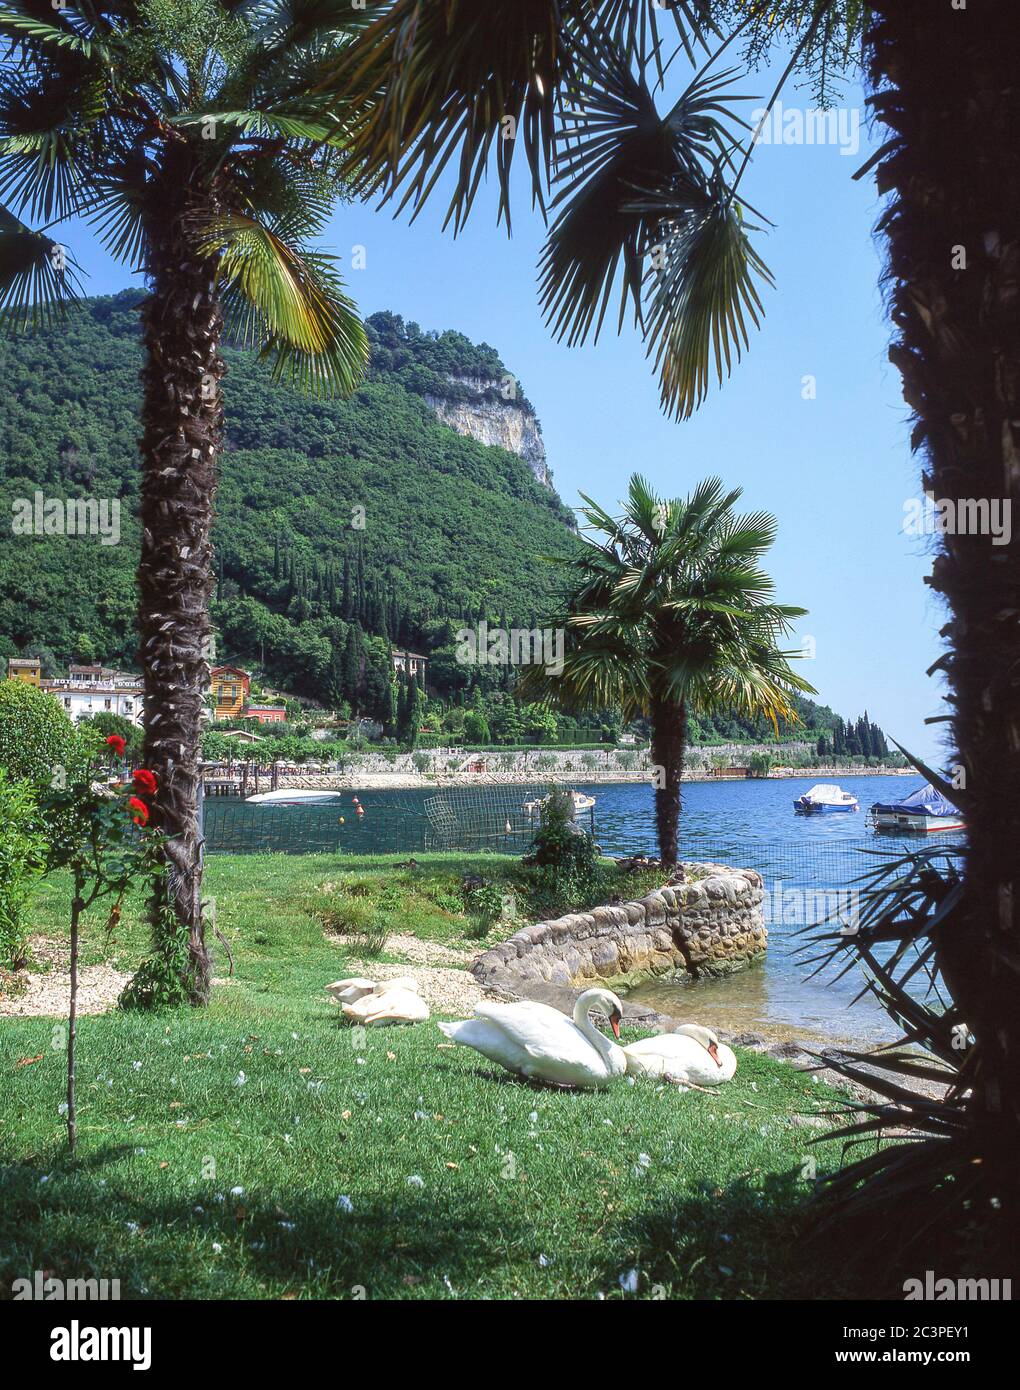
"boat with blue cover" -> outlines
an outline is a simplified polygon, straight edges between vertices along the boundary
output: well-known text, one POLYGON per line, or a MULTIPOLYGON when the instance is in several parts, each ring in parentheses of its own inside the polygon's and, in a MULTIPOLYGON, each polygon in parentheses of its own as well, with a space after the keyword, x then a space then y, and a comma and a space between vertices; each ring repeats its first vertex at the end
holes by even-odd
POLYGON ((898 801, 886 803, 874 803, 869 810, 871 819, 877 829, 900 829, 928 833, 947 830, 960 830, 964 828, 963 815, 944 795, 928 783, 898 801))

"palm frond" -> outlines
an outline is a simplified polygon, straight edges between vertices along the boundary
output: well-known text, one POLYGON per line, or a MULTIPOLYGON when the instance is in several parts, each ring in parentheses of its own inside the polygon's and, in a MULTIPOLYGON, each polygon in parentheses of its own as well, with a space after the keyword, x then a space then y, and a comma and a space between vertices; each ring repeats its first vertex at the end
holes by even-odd
POLYGON ((621 329, 629 299, 636 325, 643 325, 642 297, 648 281, 647 256, 658 257, 665 234, 661 197, 649 196, 648 190, 665 190, 671 210, 679 204, 699 209, 711 204, 711 170, 733 143, 726 103, 735 98, 724 90, 730 73, 698 76, 667 117, 660 117, 642 70, 633 71, 626 51, 603 35, 575 56, 583 93, 581 118, 562 120, 553 175, 554 207, 561 208, 540 260, 540 301, 551 329, 573 345, 599 334, 616 280, 621 283, 617 329, 621 329))
POLYGON ((431 194, 443 169, 456 158, 459 180, 446 216, 459 229, 469 212, 490 156, 495 158, 500 191, 500 215, 509 218, 509 181, 514 152, 522 145, 531 171, 533 196, 540 204, 551 158, 557 90, 570 68, 570 54, 559 25, 568 18, 578 38, 590 28, 592 11, 588 0, 518 0, 512 5, 492 5, 486 0, 457 0, 457 4, 421 4, 419 0, 396 0, 392 3, 370 5, 371 23, 330 77, 353 112, 349 127, 352 170, 356 171, 362 189, 389 197, 406 184, 400 207, 411 202, 417 212, 431 194))
POLYGON ((212 109, 199 114, 186 113, 171 117, 169 124, 182 128, 203 126, 210 122, 236 129, 246 136, 280 136, 289 139, 325 144, 341 141, 342 135, 338 120, 328 115, 286 111, 282 109, 266 109, 233 111, 212 109))
POLYGON ((672 190, 650 191, 638 206, 658 215, 665 232, 646 276, 645 325, 648 350, 660 378, 660 401, 665 412, 678 418, 689 418, 708 394, 712 369, 720 385, 749 343, 749 324, 758 328, 763 310, 755 281, 773 285, 772 274, 751 244, 740 203, 731 199, 725 181, 716 177, 709 196, 698 202, 675 196, 672 190))
POLYGON ((1015 1230, 1014 1153, 997 1151, 993 1128, 986 1128, 982 1109, 989 1095, 995 1110, 997 1091, 984 1080, 984 1044, 952 1003, 945 1004, 940 986, 940 960, 946 945, 957 937, 970 910, 959 846, 940 844, 897 855, 873 854, 873 867, 862 870, 861 910, 852 931, 838 931, 828 924, 806 930, 806 950, 818 948, 821 964, 859 963, 865 971, 866 987, 903 1031, 898 1043, 871 1053, 825 1054, 825 1064, 878 1097, 843 1108, 844 1126, 822 1137, 855 1142, 866 1136, 881 1141, 889 1128, 913 1133, 914 1143, 887 1143, 824 1178, 818 1197, 816 1238, 829 1239, 833 1230, 867 1229, 872 1259, 878 1242, 884 1247, 883 1258, 895 1269, 932 1234, 957 1256, 966 1233, 980 1218, 984 1237, 1004 1254, 1015 1230), (943 1092, 932 1096, 915 1083, 941 1084, 943 1092))
POLYGON ((275 374, 315 393, 349 393, 356 388, 368 363, 367 337, 352 301, 345 294, 332 257, 294 248, 278 233, 249 216, 235 212, 196 225, 200 249, 217 260, 218 275, 224 287, 224 304, 234 328, 242 337, 260 343, 262 355, 273 363, 275 374))
POLYGON ((83 31, 75 27, 74 21, 80 19, 76 13, 69 9, 61 16, 61 10, 53 5, 48 8, 55 21, 58 15, 64 19, 63 23, 45 20, 30 12, 30 7, 8 4, 0 6, 0 33, 7 33, 17 40, 28 41, 42 48, 78 53, 87 58, 96 55, 101 57, 104 53, 103 45, 83 31))
POLYGON ((0 325, 11 330, 50 325, 56 313, 80 294, 81 287, 75 263, 60 244, 44 234, 33 230, 4 208, 0 207, 0 325))

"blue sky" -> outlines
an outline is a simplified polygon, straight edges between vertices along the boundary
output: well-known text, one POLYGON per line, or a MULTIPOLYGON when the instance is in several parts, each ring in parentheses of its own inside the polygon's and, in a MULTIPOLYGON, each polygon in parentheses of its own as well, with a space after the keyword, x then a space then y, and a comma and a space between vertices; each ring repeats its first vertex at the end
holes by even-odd
MULTIPOLYGON (((656 384, 636 335, 609 330, 597 345, 571 349, 553 342, 542 323, 534 287, 543 226, 523 190, 516 203, 513 240, 495 222, 495 188, 480 192, 470 226, 456 239, 440 230, 444 204, 440 196, 413 225, 363 205, 339 208, 332 227, 331 245, 363 313, 389 308, 427 328, 453 328, 496 347, 538 410, 557 489, 570 506, 581 488, 609 507, 623 495, 630 472, 640 470, 666 495, 682 494, 709 473, 744 488, 746 506, 775 512, 780 532, 768 564, 781 600, 810 609, 797 634, 814 639, 816 657, 800 666, 823 700, 845 716, 868 710, 889 734, 927 758, 938 755, 938 726, 925 728, 923 718, 940 712, 940 686, 923 672, 940 652, 941 609, 921 579, 931 563, 926 541, 902 534, 904 502, 920 495, 919 465, 908 453, 909 424, 897 374, 885 358, 889 335, 879 288, 881 249, 871 233, 880 208, 872 179, 851 180, 871 148, 862 128, 860 152, 850 157, 831 145, 760 145, 741 190, 776 225, 756 242, 778 285, 764 292, 766 317, 744 360, 688 423, 670 422, 659 411, 656 384), (365 269, 351 270, 352 247, 365 247, 365 269), (816 399, 802 399, 802 378, 816 378, 816 399)), ((89 292, 110 292, 130 278, 77 236, 69 244, 90 273, 89 292)), ((770 84, 760 73, 740 89, 762 93, 770 84)), ((790 91, 786 105, 811 106, 809 93, 790 91)), ((861 92, 849 86, 844 104, 859 108, 861 92)))

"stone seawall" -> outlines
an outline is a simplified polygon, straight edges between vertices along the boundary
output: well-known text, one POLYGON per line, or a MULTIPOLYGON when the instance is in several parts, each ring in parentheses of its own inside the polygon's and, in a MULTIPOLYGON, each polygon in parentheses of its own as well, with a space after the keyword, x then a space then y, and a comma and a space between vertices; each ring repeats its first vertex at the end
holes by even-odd
POLYGON ((693 978, 726 974, 744 967, 764 955, 768 939, 762 909, 764 895, 762 879, 757 872, 710 863, 685 865, 689 882, 657 890, 637 901, 599 908, 527 926, 477 959, 471 970, 484 987, 514 994, 546 995, 545 986, 583 988, 596 983, 626 987, 651 976, 685 973, 693 978))

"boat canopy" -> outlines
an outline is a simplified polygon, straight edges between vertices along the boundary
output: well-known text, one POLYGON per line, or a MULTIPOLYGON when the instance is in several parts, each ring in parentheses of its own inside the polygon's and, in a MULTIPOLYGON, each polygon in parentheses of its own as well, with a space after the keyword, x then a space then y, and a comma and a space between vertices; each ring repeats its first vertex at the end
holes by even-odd
POLYGON ((934 817, 951 817, 960 815, 958 808, 929 783, 911 793, 901 801, 890 803, 876 803, 872 808, 873 812, 904 815, 926 815, 934 817))
POLYGON ((842 801, 847 796, 837 784, 816 784, 805 794, 803 799, 814 801, 842 801))

